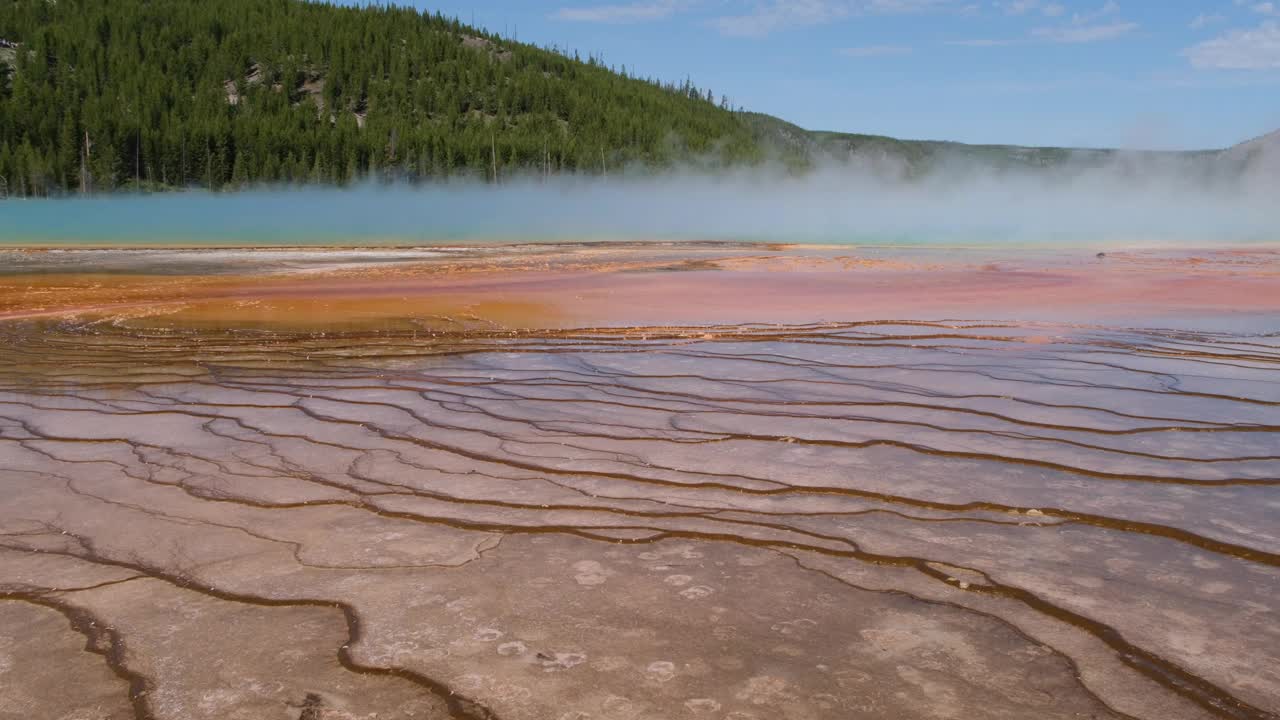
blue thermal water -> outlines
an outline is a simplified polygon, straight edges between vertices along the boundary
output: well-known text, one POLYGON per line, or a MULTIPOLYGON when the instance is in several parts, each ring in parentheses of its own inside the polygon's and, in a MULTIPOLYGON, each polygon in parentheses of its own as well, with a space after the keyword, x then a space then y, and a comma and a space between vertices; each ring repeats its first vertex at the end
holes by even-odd
POLYGON ((955 185, 888 185, 826 177, 766 182, 743 178, 727 180, 675 176, 665 179, 599 181, 517 182, 499 186, 459 183, 419 187, 366 185, 351 189, 296 189, 213 194, 202 192, 0 201, 0 245, 391 245, 588 240, 702 240, 944 246, 1070 246, 1123 243, 1136 246, 1239 245, 1280 240, 1280 212, 1266 196, 1194 192, 1161 185, 1136 189, 1112 183, 1051 186, 1007 180, 955 185))

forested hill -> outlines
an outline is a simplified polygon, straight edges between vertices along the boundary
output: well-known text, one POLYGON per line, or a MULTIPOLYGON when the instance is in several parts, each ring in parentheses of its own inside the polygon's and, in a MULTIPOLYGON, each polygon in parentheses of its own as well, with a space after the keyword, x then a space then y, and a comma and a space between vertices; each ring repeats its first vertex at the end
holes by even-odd
POLYGON ((605 173, 695 164, 715 168, 772 161, 796 170, 826 162, 851 163, 897 178, 917 177, 939 169, 1077 169, 1127 163, 1132 174, 1158 172, 1207 178, 1244 177, 1260 168, 1280 177, 1280 140, 1274 134, 1228 150, 1193 153, 1134 153, 896 140, 888 137, 809 131, 770 116, 731 110, 727 101, 687 81, 676 86, 628 76, 626 69, 498 37, 447 18, 397 8, 340 6, 289 0, 0 0, 0 198, 105 191, 121 188, 241 187, 259 183, 343 183, 371 176, 406 181, 461 175, 498 181, 520 174, 605 173))
POLYGON ((410 9, 341 7, 290 0, 0 0, 0 194, 31 195, 138 185, 153 187, 242 185, 251 182, 342 182, 372 174, 409 179, 464 173, 490 178, 515 172, 606 172, 636 165, 659 166, 692 158, 713 163, 740 163, 760 156, 750 131, 706 89, 656 84, 587 60, 499 38, 451 20, 410 9))

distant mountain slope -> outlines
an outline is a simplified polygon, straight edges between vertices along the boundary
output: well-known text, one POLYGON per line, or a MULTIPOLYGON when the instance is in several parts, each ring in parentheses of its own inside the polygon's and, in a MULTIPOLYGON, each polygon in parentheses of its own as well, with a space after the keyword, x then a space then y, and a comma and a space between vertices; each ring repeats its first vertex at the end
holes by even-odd
POLYGON ((1280 130, 1278 130, 1240 144, 1231 149, 1234 151, 1253 152, 1260 151, 1268 151, 1280 149, 1280 130))
MULTIPOLYGON (((976 145, 945 141, 905 140, 884 136, 807 130, 772 116, 754 113, 740 113, 741 117, 764 148, 773 148, 794 167, 825 163, 856 164, 870 171, 896 177, 909 178, 942 171, 963 172, 976 170, 997 171, 1082 171, 1106 166, 1136 172, 1144 168, 1186 172, 1210 178, 1240 172, 1245 155, 1255 159, 1263 154, 1264 146, 1280 148, 1280 131, 1229 150, 1171 151, 1141 151, 1089 148, 1033 147, 1010 145, 976 145)), ((1267 151, 1268 156, 1280 154, 1267 151)))
POLYGON ((1229 162, 1238 166, 1241 173, 1250 176, 1264 176, 1272 178, 1280 178, 1280 129, 1266 135, 1241 143, 1226 151, 1225 155, 1229 162))

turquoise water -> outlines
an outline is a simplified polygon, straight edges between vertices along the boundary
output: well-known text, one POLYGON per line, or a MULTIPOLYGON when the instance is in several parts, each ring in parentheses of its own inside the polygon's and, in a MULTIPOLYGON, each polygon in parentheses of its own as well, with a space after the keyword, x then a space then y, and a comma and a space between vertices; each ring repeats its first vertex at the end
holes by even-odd
POLYGON ((1264 195, 1205 194, 1158 187, 1137 190, 1120 186, 1047 186, 1004 181, 970 185, 890 185, 822 179, 774 182, 672 178, 666 180, 527 182, 498 186, 462 183, 421 188, 369 186, 351 189, 253 191, 219 194, 196 192, 41 200, 0 200, 0 245, 300 245, 311 246, 563 241, 568 240, 712 240, 944 246, 1236 245, 1274 242, 1280 238, 1280 210, 1264 195))

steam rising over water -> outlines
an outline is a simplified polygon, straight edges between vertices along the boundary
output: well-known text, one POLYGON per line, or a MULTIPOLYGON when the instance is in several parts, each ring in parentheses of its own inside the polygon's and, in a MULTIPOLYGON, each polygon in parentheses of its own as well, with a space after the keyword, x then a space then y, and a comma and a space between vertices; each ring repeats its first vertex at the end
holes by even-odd
POLYGON ((1100 170, 1068 177, 1019 173, 943 176, 908 182, 894 182, 845 170, 828 170, 793 179, 759 173, 727 175, 676 174, 603 180, 582 178, 520 179, 497 185, 462 180, 421 186, 366 184, 348 189, 265 189, 220 195, 202 192, 9 202, 0 205, 0 244, 82 244, 315 245, 657 239, 964 246, 1077 245, 1123 244, 1127 246, 1230 245, 1276 242, 1280 237, 1280 210, 1264 186, 1222 182, 1209 187, 1174 172, 1147 173, 1100 170))

